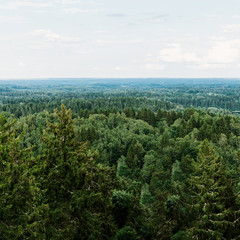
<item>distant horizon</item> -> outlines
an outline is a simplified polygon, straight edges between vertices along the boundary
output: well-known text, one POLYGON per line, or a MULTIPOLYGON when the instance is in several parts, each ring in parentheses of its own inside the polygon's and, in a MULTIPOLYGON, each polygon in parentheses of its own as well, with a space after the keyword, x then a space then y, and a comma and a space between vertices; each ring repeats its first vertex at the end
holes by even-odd
POLYGON ((170 79, 176 80, 177 79, 181 80, 181 79, 185 80, 190 79, 197 79, 201 80, 201 79, 226 80, 240 80, 240 76, 239 78, 235 77, 229 78, 231 77, 57 77, 39 78, 32 78, 28 77, 30 78, 0 78, 0 81, 6 81, 25 80, 69 80, 82 80, 86 79, 95 80, 103 80, 120 79, 124 80, 125 79, 130 79, 135 80, 140 79, 144 80, 145 79, 151 79, 155 80, 159 79, 167 79, 172 80, 170 79))
POLYGON ((99 85, 109 86, 113 85, 121 87, 125 87, 142 86, 155 86, 153 85, 163 86, 168 87, 166 86, 193 85, 227 85, 225 84, 234 85, 234 84, 239 85, 240 83, 240 78, 152 78, 147 78, 27 78, 5 79, 0 79, 0 86, 7 85, 32 86, 36 85, 39 86, 43 86, 47 87, 47 85, 52 86, 58 86, 62 85, 67 86, 67 85, 72 86, 85 87, 89 86, 93 87, 99 85))

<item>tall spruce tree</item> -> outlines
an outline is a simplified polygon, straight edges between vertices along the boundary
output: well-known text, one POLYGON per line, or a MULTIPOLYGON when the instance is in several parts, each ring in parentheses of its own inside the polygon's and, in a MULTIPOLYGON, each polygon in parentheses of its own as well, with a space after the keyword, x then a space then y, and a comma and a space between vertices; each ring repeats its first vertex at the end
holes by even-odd
POLYGON ((46 233, 47 239, 109 239, 114 233, 115 227, 111 212, 111 203, 110 201, 111 191, 114 187, 114 173, 111 168, 102 166, 97 164, 93 153, 86 149, 86 145, 76 141, 76 135, 74 129, 73 120, 71 117, 71 110, 67 110, 63 104, 60 112, 55 109, 55 115, 57 118, 57 123, 47 123, 48 127, 43 136, 43 141, 45 145, 44 153, 42 157, 42 172, 43 176, 42 187, 45 192, 46 203, 49 207, 48 215, 45 216, 47 224, 46 233))
POLYGON ((239 207, 236 203, 236 197, 233 190, 234 187, 231 178, 228 178, 226 170, 219 157, 215 152, 215 151, 209 144, 207 140, 204 140, 199 152, 197 160, 194 164, 194 171, 189 180, 191 189, 190 200, 190 205, 193 215, 192 214, 193 221, 191 222, 191 226, 187 231, 192 238, 201 240, 210 239, 239 239, 240 235, 239 228, 239 207))
POLYGON ((0 114, 0 119, 0 239, 44 239, 43 226, 44 224, 41 218, 41 215, 44 211, 44 206, 41 205, 42 199, 42 195, 38 187, 33 174, 34 162, 31 158, 31 149, 20 149, 20 143, 21 135, 19 135, 15 126, 15 121, 9 123, 4 115, 0 114))

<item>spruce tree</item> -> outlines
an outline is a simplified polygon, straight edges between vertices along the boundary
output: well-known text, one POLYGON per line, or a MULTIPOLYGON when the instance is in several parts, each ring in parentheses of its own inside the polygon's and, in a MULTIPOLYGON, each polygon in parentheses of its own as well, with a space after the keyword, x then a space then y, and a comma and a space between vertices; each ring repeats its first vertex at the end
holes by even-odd
POLYGON ((44 223, 41 218, 41 214, 44 213, 44 205, 42 205, 42 195, 36 181, 33 171, 35 162, 31 157, 31 149, 21 149, 20 144, 21 136, 18 132, 15 126, 15 121, 9 123, 7 119, 4 115, 0 115, 0 239, 44 239, 44 223))
POLYGON ((201 240, 210 239, 239 239, 239 223, 238 219, 239 215, 239 209, 236 203, 236 197, 233 191, 233 183, 231 179, 227 177, 227 173, 225 168, 221 161, 220 157, 216 154, 214 149, 209 144, 207 140, 205 140, 200 149, 197 160, 194 164, 194 170, 192 175, 189 180, 189 183, 191 188, 190 201, 190 207, 192 210, 193 221, 191 222, 191 226, 187 231, 192 238, 201 240))
POLYGON ((141 143, 134 138, 132 141, 131 145, 129 147, 126 158, 126 163, 128 167, 132 169, 141 168, 143 164, 143 159, 145 152, 143 147, 141 143))
POLYGON ((46 203, 49 207, 48 215, 45 216, 48 226, 46 230, 47 239, 109 239, 114 233, 115 228, 111 213, 111 204, 110 200, 111 192, 114 187, 114 173, 111 168, 96 164, 94 153, 88 150, 86 144, 76 141, 76 134, 74 130, 73 120, 71 117, 71 110, 67 110, 63 104, 60 111, 55 110, 55 115, 57 118, 57 123, 47 123, 48 127, 43 136, 43 141, 45 144, 44 154, 41 158, 42 163, 42 187, 45 192, 46 203))

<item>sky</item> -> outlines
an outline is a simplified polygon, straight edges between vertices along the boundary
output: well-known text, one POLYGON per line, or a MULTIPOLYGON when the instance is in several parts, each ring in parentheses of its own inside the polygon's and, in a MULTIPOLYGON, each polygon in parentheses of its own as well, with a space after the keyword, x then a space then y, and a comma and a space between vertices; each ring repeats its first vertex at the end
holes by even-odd
POLYGON ((19 1, 13 0, 0 0, 0 79, 21 78, 79 78, 83 77, 102 78, 146 78, 150 77, 163 78, 240 78, 240 0, 234 0, 23 0, 19 1))

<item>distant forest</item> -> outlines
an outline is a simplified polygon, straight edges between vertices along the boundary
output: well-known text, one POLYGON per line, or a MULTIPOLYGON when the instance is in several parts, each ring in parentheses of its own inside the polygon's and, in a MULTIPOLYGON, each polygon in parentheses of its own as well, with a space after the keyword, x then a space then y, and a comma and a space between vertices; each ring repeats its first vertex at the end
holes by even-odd
POLYGON ((240 82, 236 79, 77 79, 51 79, 49 80, 32 80, 0 81, 0 239, 21 240, 30 239, 101 240, 173 240, 240 239, 240 117, 232 111, 240 111, 240 82))

